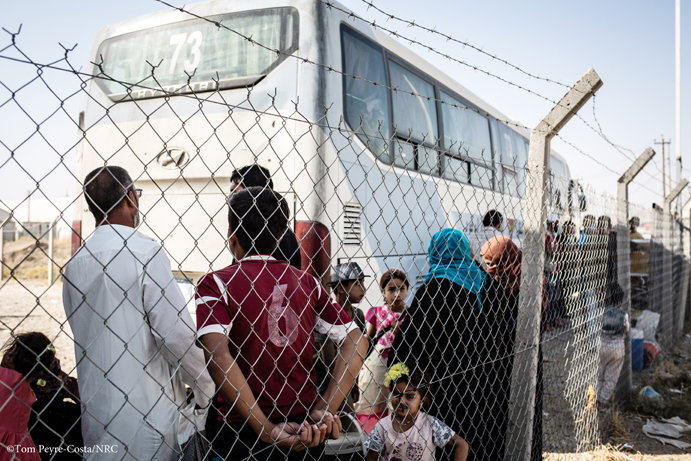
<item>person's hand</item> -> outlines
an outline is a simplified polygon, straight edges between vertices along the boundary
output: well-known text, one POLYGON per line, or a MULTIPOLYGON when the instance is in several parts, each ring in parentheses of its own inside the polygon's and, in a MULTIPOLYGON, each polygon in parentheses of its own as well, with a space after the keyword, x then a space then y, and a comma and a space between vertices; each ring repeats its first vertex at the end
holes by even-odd
POLYGON ((340 433, 342 429, 342 424, 339 417, 333 414, 327 409, 313 409, 309 415, 313 422, 325 427, 322 433, 322 437, 319 443, 323 442, 326 437, 333 439, 337 439, 340 437, 340 433))
POLYGON ((302 423, 289 422, 276 424, 266 423, 272 425, 264 430, 260 439, 266 443, 273 444, 280 448, 287 449, 294 451, 300 451, 317 446, 320 442, 320 438, 322 437, 320 428, 305 421, 302 423))

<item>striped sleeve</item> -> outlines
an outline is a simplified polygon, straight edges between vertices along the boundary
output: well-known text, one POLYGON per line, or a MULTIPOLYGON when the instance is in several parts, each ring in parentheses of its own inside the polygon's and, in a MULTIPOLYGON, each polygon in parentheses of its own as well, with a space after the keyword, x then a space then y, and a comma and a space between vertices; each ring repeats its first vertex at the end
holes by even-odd
POLYGON ((198 283, 195 295, 197 323, 197 337, 199 338, 206 334, 214 332, 224 334, 228 334, 232 326, 232 316, 228 304, 228 297, 225 284, 222 281, 215 273, 210 273, 203 277, 198 283))

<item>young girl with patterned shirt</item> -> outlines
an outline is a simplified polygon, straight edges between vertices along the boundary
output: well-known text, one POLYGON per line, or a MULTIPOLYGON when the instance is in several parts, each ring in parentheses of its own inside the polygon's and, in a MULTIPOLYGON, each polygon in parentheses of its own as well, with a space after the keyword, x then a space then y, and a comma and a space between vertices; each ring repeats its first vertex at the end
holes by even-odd
POLYGON ((386 404, 388 396, 388 390, 385 384, 385 377, 388 370, 386 362, 398 328, 405 319, 405 312, 407 308, 405 301, 410 284, 405 272, 396 268, 391 268, 382 275, 380 282, 380 287, 385 301, 384 305, 370 308, 364 317, 368 323, 366 335, 374 348, 365 361, 358 377, 358 385, 360 392, 360 398, 356 406, 358 420, 365 433, 369 433, 377 422, 387 413, 386 404))
POLYGON ((422 407, 429 404, 430 385, 422 372, 418 368, 412 372, 404 363, 398 363, 389 370, 386 377, 386 385, 390 389, 392 413, 380 420, 372 430, 365 444, 367 452, 366 461, 434 461, 436 448, 441 448, 448 445, 454 447, 454 461, 466 461, 468 454, 468 444, 450 428, 438 419, 421 411, 422 407))

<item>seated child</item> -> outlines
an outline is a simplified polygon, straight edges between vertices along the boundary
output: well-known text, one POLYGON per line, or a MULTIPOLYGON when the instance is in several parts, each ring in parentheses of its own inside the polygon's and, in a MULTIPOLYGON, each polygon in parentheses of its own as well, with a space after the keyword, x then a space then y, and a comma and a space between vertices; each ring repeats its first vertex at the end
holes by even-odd
POLYGON ((81 456, 73 450, 67 451, 68 446, 79 448, 83 446, 80 421, 81 410, 77 402, 79 397, 77 380, 62 371, 53 345, 48 337, 40 332, 17 333, 10 343, 3 358, 3 366, 19 372, 24 376, 35 396, 35 400, 32 405, 30 419, 28 423, 33 441, 39 446, 57 448, 62 446, 62 452, 44 450, 40 454, 44 460, 79 460, 81 456))
POLYGON ((424 374, 418 369, 411 371, 404 363, 396 363, 387 373, 386 384, 391 393, 390 404, 392 411, 375 425, 365 444, 367 461, 383 460, 388 461, 434 461, 437 447, 441 448, 447 445, 454 447, 454 461, 465 461, 468 455, 468 444, 450 428, 438 419, 420 411, 423 406, 429 405, 430 385, 424 374))

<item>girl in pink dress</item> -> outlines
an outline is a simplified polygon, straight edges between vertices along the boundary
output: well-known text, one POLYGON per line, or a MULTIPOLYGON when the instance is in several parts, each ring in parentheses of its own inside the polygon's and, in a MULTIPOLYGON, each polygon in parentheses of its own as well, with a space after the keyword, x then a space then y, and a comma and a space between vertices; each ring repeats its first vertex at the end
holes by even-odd
POLYGON ((374 347, 372 351, 365 361, 358 378, 358 386, 360 390, 360 399, 356 406, 358 419, 365 432, 369 433, 379 419, 387 414, 386 405, 389 391, 385 385, 386 366, 388 355, 398 328, 405 318, 406 305, 404 300, 410 287, 406 273, 399 269, 391 268, 384 273, 380 280, 380 285, 384 298, 385 304, 381 306, 376 306, 369 309, 365 316, 368 323, 366 335, 374 347))

